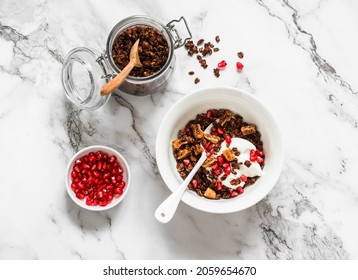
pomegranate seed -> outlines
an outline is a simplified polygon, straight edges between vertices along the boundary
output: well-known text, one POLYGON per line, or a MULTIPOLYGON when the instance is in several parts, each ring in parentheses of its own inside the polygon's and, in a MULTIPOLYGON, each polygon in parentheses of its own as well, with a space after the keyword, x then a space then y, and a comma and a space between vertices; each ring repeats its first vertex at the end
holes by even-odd
POLYGON ((80 169, 79 165, 75 165, 74 168, 73 168, 75 172, 80 173, 80 169))
POLYGON ((208 110, 206 115, 208 119, 209 118, 210 118, 212 114, 211 110, 208 110))
POLYGON ((103 163, 99 162, 97 164, 97 170, 102 170, 102 164, 103 163))
POLYGON ((190 163, 190 160, 188 159, 184 159, 183 162, 187 167, 190 163))
POLYGON ((108 173, 106 173, 103 175, 103 179, 106 179, 110 177, 110 173, 106 172, 108 173))
POLYGON ((121 187, 123 189, 125 186, 126 185, 124 181, 122 181, 119 183, 119 187, 121 187))
POLYGON ((204 147, 205 147, 206 150, 208 150, 211 144, 210 142, 207 142, 204 147))
POLYGON ((123 189, 119 187, 115 187, 117 188, 114 188, 113 192, 116 194, 122 195, 123 191, 123 189))
POLYGON ((102 171, 106 170, 107 168, 107 164, 105 161, 102 166, 102 171))
POLYGON ((193 179, 192 182, 191 182, 194 188, 197 188, 198 184, 198 181, 195 179, 193 179))
POLYGON ((96 161, 96 157, 93 155, 95 154, 89 156, 89 162, 93 163, 94 162, 96 161))
POLYGON ((90 169, 93 171, 97 169, 97 165, 95 164, 93 165, 92 165, 90 169))
POLYGON ((206 152, 206 156, 209 158, 212 154, 211 152, 206 152))
POLYGON ((261 157, 265 156, 264 155, 263 151, 259 150, 256 150, 256 155, 261 157))
POLYGON ((121 180, 122 182, 123 176, 122 175, 118 175, 116 178, 116 181, 120 182, 121 180))
POLYGON ((227 176, 231 174, 231 170, 232 172, 230 165, 227 169, 226 167, 224 171, 225 175, 227 175, 227 176))
POLYGON ((117 162, 117 160, 116 156, 111 156, 109 159, 110 164, 111 163, 114 163, 116 160, 117 162))
POLYGON ((217 163, 215 163, 211 166, 212 170, 217 170, 219 167, 217 163))
POLYGON ((75 165, 81 165, 82 164, 82 160, 81 159, 77 159, 75 162, 75 165))
POLYGON ((102 191, 98 191, 97 193, 97 197, 102 198, 103 196, 103 192, 102 191))
POLYGON ((96 171, 93 171, 93 176, 97 178, 100 177, 100 173, 96 171))
POLYGON ((256 151, 254 150, 250 150, 250 157, 255 156, 256 156, 256 151))
POLYGON ((119 166, 117 170, 118 170, 119 173, 123 173, 123 169, 119 166))
POLYGON ((76 197, 80 199, 80 200, 84 199, 85 195, 79 192, 77 194, 76 192, 76 197))
POLYGON ((96 198, 94 198, 93 201, 92 205, 95 206, 97 206, 99 204, 99 200, 96 198))
POLYGON ((102 154, 99 150, 96 154, 96 158, 98 162, 99 161, 102 159, 102 154))
POLYGON ((237 187, 236 191, 237 191, 239 195, 243 193, 244 193, 244 188, 240 186, 238 187, 237 187))
POLYGON ((252 162, 256 162, 257 160, 257 156, 256 155, 254 156, 250 156, 250 161, 252 162))
POLYGON ((220 175, 221 173, 220 169, 215 169, 217 170, 213 170, 213 171, 216 175, 220 175))
POLYGON ((105 206, 109 203, 105 200, 101 200, 99 203, 100 206, 105 206))
POLYGON ((225 163, 224 162, 223 167, 226 168, 230 167, 230 164, 229 163, 225 163))
POLYGON ((221 155, 217 157, 217 159, 220 165, 221 163, 221 166, 224 162, 224 159, 221 155))
POLYGON ((222 128, 220 126, 217 130, 219 134, 224 134, 224 132, 222 128))
POLYGON ((91 206, 93 204, 93 200, 89 197, 87 197, 86 200, 86 205, 91 206))
POLYGON ((226 143, 228 144, 232 143, 230 142, 232 141, 230 136, 228 134, 225 138, 226 143))
POLYGON ((85 163, 89 163, 87 162, 89 161, 88 156, 84 156, 83 158, 83 162, 85 163))
POLYGON ((215 144, 212 143, 209 148, 211 151, 215 146, 215 144))
POLYGON ((257 161, 258 163, 262 163, 264 161, 262 157, 258 156, 257 157, 257 161))
POLYGON ((216 184, 217 191, 218 190, 222 190, 222 182, 220 181, 219 180, 216 184))
POLYGON ((220 70, 224 69, 227 65, 227 64, 225 60, 222 60, 222 61, 218 63, 218 67, 220 70))
POLYGON ((240 181, 242 182, 246 182, 247 180, 247 176, 243 174, 240 176, 240 181))
POLYGON ((237 62, 236 65, 237 70, 240 71, 242 70, 244 66, 241 62, 237 62))
POLYGON ((231 193, 231 197, 235 197, 239 195, 240 194, 236 191, 232 191, 231 193))
POLYGON ((84 169, 90 169, 90 165, 87 164, 83 164, 82 167, 84 169))
POLYGON ((78 174, 74 171, 72 171, 71 174, 72 179, 74 179, 78 177, 78 174))

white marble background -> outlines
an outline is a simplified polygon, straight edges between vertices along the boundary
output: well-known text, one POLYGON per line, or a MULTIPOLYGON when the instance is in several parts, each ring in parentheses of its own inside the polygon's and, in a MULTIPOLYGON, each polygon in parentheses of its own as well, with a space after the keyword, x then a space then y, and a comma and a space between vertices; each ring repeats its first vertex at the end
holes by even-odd
POLYGON ((358 259, 358 171, 358 101, 357 97, 358 33, 358 2, 353 0, 293 0, 169 1, 162 0, 140 1, 16 1, 0 0, 0 197, 0 259, 358 259), (215 85, 226 85, 245 89, 265 103, 274 113, 280 122, 286 145, 286 157, 282 175, 273 191, 261 203, 242 212, 226 215, 213 215, 197 211, 181 204, 171 224, 161 225, 153 218, 156 207, 169 193, 157 171, 154 148, 156 135, 162 116, 178 99, 196 89, 215 85), (164 94, 141 98, 124 95, 113 98, 100 110, 90 113, 75 108, 65 98, 60 79, 60 73, 64 57, 73 47, 86 46, 103 51, 109 30, 121 19, 134 14, 149 14, 165 23, 182 15, 186 17, 196 40, 202 38, 213 41, 215 35, 221 35, 220 52, 208 60, 209 67, 206 72, 182 49, 176 51, 177 63, 173 78, 164 94), (102 213, 94 213, 79 209, 67 195, 64 183, 64 171, 68 160, 78 149, 93 144, 105 144, 120 150, 129 161, 134 177, 130 192, 120 206, 102 213), (244 70, 241 74, 228 67, 217 80, 211 72, 212 66, 223 58, 233 65, 238 50, 244 51, 244 70), (187 73, 190 69, 200 73, 201 83, 195 85, 187 73))

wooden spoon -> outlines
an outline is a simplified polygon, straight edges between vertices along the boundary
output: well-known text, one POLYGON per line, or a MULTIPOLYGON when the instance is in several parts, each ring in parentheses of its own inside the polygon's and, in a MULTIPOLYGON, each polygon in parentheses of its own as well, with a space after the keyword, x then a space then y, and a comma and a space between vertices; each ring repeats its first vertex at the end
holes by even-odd
POLYGON ((134 67, 142 67, 143 65, 141 64, 138 51, 139 39, 138 39, 132 47, 130 51, 130 60, 129 62, 123 70, 113 79, 107 83, 102 87, 100 92, 101 96, 104 96, 109 94, 119 87, 124 81, 134 67))

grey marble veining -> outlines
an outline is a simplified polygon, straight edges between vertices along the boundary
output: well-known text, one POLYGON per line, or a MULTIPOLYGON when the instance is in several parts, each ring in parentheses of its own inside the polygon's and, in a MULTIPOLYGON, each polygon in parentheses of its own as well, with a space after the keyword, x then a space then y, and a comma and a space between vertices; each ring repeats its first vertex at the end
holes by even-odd
POLYGON ((223 1, 219 10, 215 1, 105 1, 15 1, 1 0, 0 5, 0 125, 1 132, 0 159, 0 188, 3 199, 0 205, 0 259, 358 259, 358 222, 355 218, 358 208, 357 172, 358 114, 356 67, 358 59, 357 19, 358 4, 354 1, 317 0, 313 1, 281 0, 223 1), (196 89, 221 85, 237 87, 249 91, 268 106, 278 119, 285 139, 286 155, 283 171, 274 189, 258 204, 242 212, 225 215, 214 215, 200 212, 184 204, 180 206, 172 222, 166 225, 159 224, 154 218, 155 208, 170 194, 158 171, 155 156, 156 134, 163 116, 177 100, 196 89), (73 47, 86 46, 103 52, 109 31, 120 20, 133 14, 148 14, 165 23, 184 14, 189 24, 195 41, 201 38, 212 40, 219 34, 221 38, 219 53, 208 58, 208 70, 201 69, 196 60, 188 56, 184 49, 175 50, 176 66, 173 76, 164 93, 140 98, 127 95, 113 96, 104 107, 94 112, 88 112, 77 108, 66 99, 61 84, 60 75, 64 57, 73 47), (79 208, 68 198, 64 183, 64 173, 67 162, 76 151, 91 144, 109 145, 121 152, 129 162, 134 177, 129 194, 119 206, 102 213, 92 213, 79 208), (244 69, 240 74, 228 67, 217 80, 212 73, 213 65, 223 59, 235 64, 237 51, 244 51, 244 69), (194 69, 202 81, 196 85, 187 73, 194 69))

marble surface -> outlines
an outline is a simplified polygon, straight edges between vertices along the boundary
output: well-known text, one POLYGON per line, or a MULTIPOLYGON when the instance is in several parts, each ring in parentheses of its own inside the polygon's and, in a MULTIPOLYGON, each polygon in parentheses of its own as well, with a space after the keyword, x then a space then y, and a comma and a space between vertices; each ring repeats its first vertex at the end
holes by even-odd
POLYGON ((0 157, 0 259, 358 259, 358 184, 358 148, 358 103, 357 94, 358 36, 358 2, 353 0, 234 0, 220 2, 221 9, 217 9, 218 1, 83 1, 16 1, 0 0, 0 126, 1 134, 0 157), (171 223, 163 226, 154 219, 155 208, 170 194, 156 167, 155 150, 156 134, 163 116, 177 100, 196 89, 222 85, 231 86, 247 90, 267 105, 279 120, 286 146, 284 169, 276 186, 264 200, 245 211, 226 215, 214 215, 200 212, 182 204, 171 223), (121 19, 134 14, 148 14, 165 23, 182 15, 186 17, 195 40, 202 38, 213 41, 216 34, 221 36, 220 51, 208 59, 209 68, 205 71, 182 49, 176 50, 176 68, 165 92, 151 97, 115 96, 99 111, 87 112, 74 107, 65 97, 60 78, 64 57, 73 47, 88 46, 103 52, 109 31, 121 19), (95 213, 80 209, 70 199, 65 190, 64 173, 67 162, 76 151, 91 144, 104 144, 115 148, 126 157, 134 174, 131 188, 125 200, 117 207, 105 212, 95 213), (226 59, 230 65, 217 80, 210 69, 222 59, 226 59), (243 51, 245 68, 241 73, 235 72, 236 51, 243 51), (188 74, 190 70, 195 70, 202 81, 196 85, 188 74))

